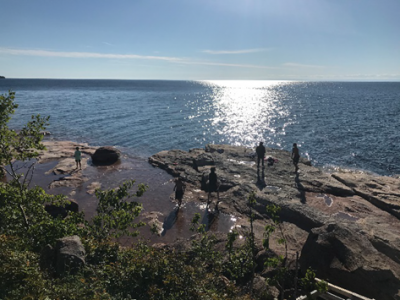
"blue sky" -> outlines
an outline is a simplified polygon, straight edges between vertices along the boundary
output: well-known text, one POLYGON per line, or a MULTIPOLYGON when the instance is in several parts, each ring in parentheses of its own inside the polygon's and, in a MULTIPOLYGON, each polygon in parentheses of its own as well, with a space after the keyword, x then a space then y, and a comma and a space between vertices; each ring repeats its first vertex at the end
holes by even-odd
POLYGON ((51 0, 0 0, 1 23, 0 30, 0 74, 9 78, 58 78, 208 80, 377 80, 400 81, 400 0, 114 0, 57 1, 51 0))

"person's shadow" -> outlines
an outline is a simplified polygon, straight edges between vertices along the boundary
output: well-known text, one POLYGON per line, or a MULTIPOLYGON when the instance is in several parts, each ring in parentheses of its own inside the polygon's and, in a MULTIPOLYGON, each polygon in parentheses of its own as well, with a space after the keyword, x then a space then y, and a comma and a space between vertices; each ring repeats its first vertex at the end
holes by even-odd
POLYGON ((264 166, 262 167, 261 176, 260 175, 260 169, 258 166, 257 171, 257 181, 256 185, 260 190, 260 191, 264 189, 266 186, 267 185, 265 181, 265 171, 264 166))
POLYGON ((304 187, 301 183, 299 177, 299 173, 297 172, 295 177, 295 181, 296 187, 298 190, 300 194, 300 199, 301 203, 305 204, 306 202, 305 192, 304 187))
POLYGON ((165 236, 166 232, 172 228, 176 222, 177 222, 180 210, 180 208, 179 207, 175 207, 168 216, 164 219, 162 236, 165 236))
POLYGON ((208 231, 214 226, 216 226, 218 217, 219 210, 217 205, 214 211, 212 211, 209 209, 209 205, 207 205, 203 218, 201 223, 206 225, 206 226, 205 230, 208 231))

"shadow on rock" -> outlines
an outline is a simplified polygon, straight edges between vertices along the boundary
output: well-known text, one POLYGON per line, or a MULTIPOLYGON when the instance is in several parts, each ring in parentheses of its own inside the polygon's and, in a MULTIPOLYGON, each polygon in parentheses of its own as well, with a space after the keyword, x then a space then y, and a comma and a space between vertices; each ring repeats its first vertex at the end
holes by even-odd
POLYGON ((260 168, 257 168, 257 181, 256 185, 259 189, 261 192, 267 185, 265 181, 265 170, 263 166, 262 170, 261 175, 260 177, 260 168))
POLYGON ((300 199, 301 203, 305 204, 306 202, 305 192, 304 187, 301 183, 299 177, 299 173, 296 173, 295 181, 296 185, 297 188, 300 194, 300 199))
POLYGON ((180 209, 179 207, 175 207, 168 216, 164 219, 162 236, 165 236, 166 232, 172 228, 177 221, 180 213, 180 209))
POLYGON ((210 210, 208 204, 203 217, 202 221, 201 223, 205 225, 207 225, 206 226, 205 230, 208 231, 212 229, 213 229, 213 227, 217 226, 218 222, 217 223, 219 211, 218 208, 218 202, 217 204, 214 211, 210 210))

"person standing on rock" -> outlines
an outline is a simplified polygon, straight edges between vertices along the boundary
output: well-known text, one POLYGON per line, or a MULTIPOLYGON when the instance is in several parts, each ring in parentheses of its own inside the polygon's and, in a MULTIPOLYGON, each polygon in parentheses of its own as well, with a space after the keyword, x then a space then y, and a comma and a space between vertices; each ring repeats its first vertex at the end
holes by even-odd
POLYGON ((260 162, 261 161, 262 163, 263 168, 264 166, 264 159, 266 151, 265 147, 263 146, 263 142, 260 142, 256 149, 257 157, 257 168, 259 168, 260 162))
POLYGON ((295 173, 299 172, 298 171, 298 165, 300 157, 299 152, 299 150, 296 143, 293 144, 291 159, 292 158, 294 166, 295 166, 295 173))
POLYGON ((178 202, 178 206, 180 207, 182 202, 183 197, 185 188, 185 185, 180 178, 179 176, 175 181, 174 192, 175 190, 175 200, 179 201, 178 202))
POLYGON ((209 175, 208 195, 208 202, 207 202, 209 205, 210 201, 211 193, 213 192, 217 192, 217 198, 219 202, 219 187, 217 174, 215 173, 216 169, 217 168, 213 167, 209 170, 211 171, 209 175))
POLYGON ((76 164, 76 168, 77 170, 79 165, 79 169, 83 169, 81 167, 81 150, 80 152, 79 147, 76 147, 76 150, 74 154, 76 164))

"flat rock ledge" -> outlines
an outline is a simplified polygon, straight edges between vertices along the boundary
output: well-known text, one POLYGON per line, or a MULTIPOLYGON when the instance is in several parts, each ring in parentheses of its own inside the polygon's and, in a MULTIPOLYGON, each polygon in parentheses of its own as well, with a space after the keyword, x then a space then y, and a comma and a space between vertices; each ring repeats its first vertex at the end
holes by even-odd
MULTIPOLYGON (((251 192, 255 191, 257 202, 255 208, 256 220, 254 226, 258 243, 262 241, 264 225, 269 223, 269 218, 266 212, 266 205, 273 204, 281 207, 280 217, 282 221, 290 258, 294 258, 296 252, 301 252, 302 269, 309 264, 317 271, 317 276, 360 294, 377 299, 400 299, 400 178, 373 175, 360 172, 339 172, 331 174, 312 166, 309 160, 301 158, 299 165, 300 171, 296 174, 288 151, 267 148, 266 157, 274 158, 274 164, 268 165, 265 161, 265 168, 257 169, 254 149, 237 146, 208 144, 204 149, 192 149, 188 152, 180 150, 162 151, 150 157, 149 162, 154 166, 165 170, 174 176, 181 178, 187 186, 183 201, 206 202, 207 196, 205 183, 211 167, 215 167, 220 183, 220 193, 219 212, 237 216, 236 229, 245 232, 249 227, 248 220, 249 208, 246 201, 251 192)), ((275 254, 283 254, 283 246, 272 242, 271 249, 275 254)), ((216 196, 213 195, 211 207, 216 205, 216 196)))
POLYGON ((57 165, 46 172, 48 174, 60 175, 59 179, 50 183, 49 188, 51 189, 59 187, 66 187, 75 188, 81 186, 84 182, 88 180, 82 173, 82 170, 86 169, 88 165, 88 161, 95 152, 97 148, 89 146, 83 143, 78 144, 70 141, 58 141, 51 140, 42 142, 47 149, 41 152, 38 159, 38 163, 42 164, 57 160, 57 165), (74 155, 76 147, 79 147, 82 154, 81 164, 82 168, 77 170, 74 155))

